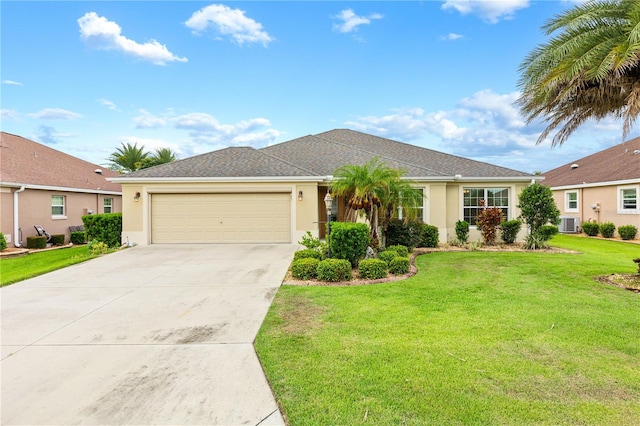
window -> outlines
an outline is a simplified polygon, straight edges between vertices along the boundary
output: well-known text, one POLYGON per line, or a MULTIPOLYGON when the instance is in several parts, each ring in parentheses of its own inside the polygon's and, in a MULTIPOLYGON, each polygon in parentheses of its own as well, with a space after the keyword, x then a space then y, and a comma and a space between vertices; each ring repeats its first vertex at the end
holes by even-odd
POLYGON ((482 208, 481 201, 484 201, 486 207, 497 207, 502 210, 505 220, 509 218, 509 188, 463 188, 463 219, 468 222, 471 226, 476 226, 477 217, 482 208))
POLYGON ((638 214, 640 211, 638 208, 638 202, 639 186, 629 186, 625 187, 619 187, 618 198, 618 213, 625 214, 638 214))
POLYGON ((565 211, 568 212, 577 212, 579 211, 578 202, 578 191, 565 191, 565 211))
POLYGON ((113 198, 104 198, 103 203, 104 209, 104 213, 112 213, 113 211, 113 198))
MULTIPOLYGON (((421 222, 425 221, 424 220, 424 189, 420 188, 414 189, 421 194, 422 203, 415 205, 412 209, 412 213, 415 213, 412 217, 421 222)), ((404 213, 402 207, 398 205, 397 210, 395 217, 399 219, 404 219, 404 213)))
POLYGON ((51 212, 52 216, 64 217, 65 215, 65 197, 63 196, 57 195, 53 195, 51 198, 51 212))

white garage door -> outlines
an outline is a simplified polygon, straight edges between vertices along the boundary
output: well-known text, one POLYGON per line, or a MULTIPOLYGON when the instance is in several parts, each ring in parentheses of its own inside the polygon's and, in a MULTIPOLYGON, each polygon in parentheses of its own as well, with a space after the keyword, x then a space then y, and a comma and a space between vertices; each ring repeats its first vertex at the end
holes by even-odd
POLYGON ((291 193, 219 193, 215 194, 151 194, 151 243, 291 243, 290 233, 291 225, 290 203, 291 193))

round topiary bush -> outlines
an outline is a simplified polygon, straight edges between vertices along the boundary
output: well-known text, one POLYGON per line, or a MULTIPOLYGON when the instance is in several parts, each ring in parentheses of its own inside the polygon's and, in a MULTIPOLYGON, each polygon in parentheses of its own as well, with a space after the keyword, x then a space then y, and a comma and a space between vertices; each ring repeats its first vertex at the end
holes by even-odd
POLYGON ((294 253, 294 261, 299 259, 308 258, 314 258, 320 260, 322 256, 321 256, 320 252, 317 251, 312 249, 304 249, 298 251, 294 253))
POLYGON ((307 257, 296 260, 292 262, 291 272, 293 277, 297 279, 308 280, 316 278, 318 265, 320 261, 319 259, 311 257, 307 257))
POLYGON ((0 234, 0 251, 6 249, 7 245, 6 239, 3 233, 1 231, 0 234))
POLYGON ((378 254, 379 259, 383 261, 388 265, 391 261, 391 260, 399 256, 397 251, 388 249, 378 254))
POLYGON ((403 257, 407 257, 409 253, 407 247, 402 245, 394 245, 386 247, 386 250, 393 250, 397 252, 399 256, 403 257))
POLYGON ((410 261, 408 257, 396 257, 390 262, 389 266, 389 270, 392 274, 397 275, 405 274, 409 272, 410 266, 410 261))
POLYGON ((599 231, 601 235, 605 238, 611 238, 615 235, 614 234, 616 228, 615 225, 611 222, 604 222, 599 225, 599 231))
POLYGON ((593 222, 585 222, 582 224, 582 228, 583 232, 589 236, 597 236, 599 231, 599 226, 597 223, 593 222))
POLYGON ((631 240, 635 239, 636 236, 638 231, 636 227, 632 225, 623 225, 618 228, 618 233, 623 240, 631 240))
POLYGON ((317 268, 317 279, 321 281, 334 282, 351 280, 352 274, 351 264, 348 260, 331 258, 320 261, 317 268))
POLYGON ((366 259, 359 262, 358 272, 361 278, 366 279, 378 279, 386 277, 388 273, 388 265, 384 260, 372 258, 370 259, 366 259))
POLYGON ((514 243, 521 228, 522 222, 516 218, 512 220, 504 221, 499 225, 501 232, 501 238, 505 244, 512 244, 514 243))

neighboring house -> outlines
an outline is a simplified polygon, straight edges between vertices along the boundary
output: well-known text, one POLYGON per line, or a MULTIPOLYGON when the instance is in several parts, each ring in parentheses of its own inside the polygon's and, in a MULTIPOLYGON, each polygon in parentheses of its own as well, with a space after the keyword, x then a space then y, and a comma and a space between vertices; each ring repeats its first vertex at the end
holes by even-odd
POLYGON ((81 216, 91 213, 122 212, 120 184, 107 181, 106 178, 119 176, 117 173, 16 135, 0 132, 0 231, 4 233, 7 243, 17 246, 26 245, 26 237, 37 235, 34 225, 41 225, 50 234, 65 234, 69 240, 69 227, 82 225, 81 216))
MULTIPOLYGON (((455 222, 464 219, 474 224, 482 200, 503 209, 509 219, 518 217, 517 196, 523 188, 541 177, 350 130, 333 130, 258 149, 247 147, 231 147, 139 171, 110 180, 123 184, 123 242, 142 244, 165 243, 297 243, 306 231, 323 238, 327 216, 323 200, 335 170, 342 165, 362 165, 376 156, 391 167, 407 170, 406 177, 415 180, 424 197, 422 220, 439 228, 440 242, 455 237, 455 222)), ((332 221, 344 218, 346 203, 343 198, 334 197, 332 221)), ((481 234, 472 226, 471 238, 476 241, 481 234)))
POLYGON ((578 232, 583 222, 613 222, 617 228, 622 225, 633 225, 640 229, 640 138, 636 138, 564 165, 545 173, 544 184, 550 186, 554 194, 554 199, 562 215, 561 232, 578 232))

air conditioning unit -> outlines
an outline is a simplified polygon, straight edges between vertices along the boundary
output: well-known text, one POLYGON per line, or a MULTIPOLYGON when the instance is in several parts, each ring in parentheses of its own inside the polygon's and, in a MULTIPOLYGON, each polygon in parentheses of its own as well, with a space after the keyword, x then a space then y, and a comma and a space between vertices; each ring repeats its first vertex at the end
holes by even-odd
POLYGON ((559 226, 559 233, 575 233, 579 232, 579 227, 580 223, 579 218, 571 217, 561 217, 561 222, 559 226))

